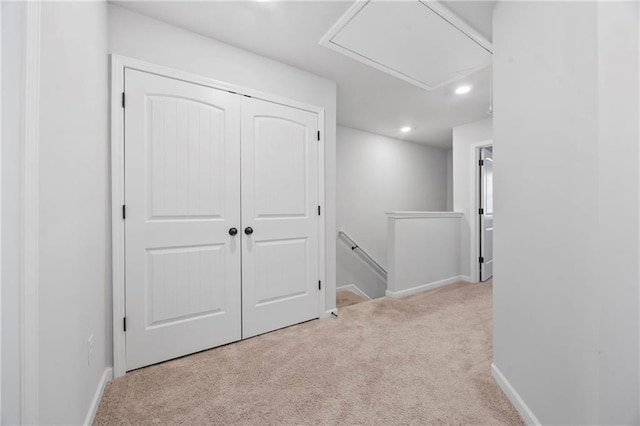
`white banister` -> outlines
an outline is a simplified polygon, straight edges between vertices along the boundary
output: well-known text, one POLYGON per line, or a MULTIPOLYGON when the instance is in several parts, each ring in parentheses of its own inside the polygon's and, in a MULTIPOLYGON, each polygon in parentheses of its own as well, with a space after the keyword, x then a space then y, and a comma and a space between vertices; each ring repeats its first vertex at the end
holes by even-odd
POLYGON ((388 219, 388 263, 387 295, 391 297, 401 297, 427 290, 461 280, 461 244, 460 239, 463 214, 458 212, 426 212, 404 211, 387 213, 388 219))
POLYGON ((394 211, 390 212, 387 212, 387 217, 395 219, 416 218, 462 218, 463 213, 459 212, 455 212, 425 211, 394 211))

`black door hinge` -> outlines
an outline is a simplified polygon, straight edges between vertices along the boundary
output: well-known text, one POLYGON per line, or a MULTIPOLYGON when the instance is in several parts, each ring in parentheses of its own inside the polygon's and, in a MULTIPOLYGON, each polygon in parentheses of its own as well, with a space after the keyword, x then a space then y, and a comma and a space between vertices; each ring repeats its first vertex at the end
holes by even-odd
POLYGON ((318 289, 321 290, 321 282, 319 279, 318 284, 318 289))
POLYGON ((479 160, 479 166, 483 166, 484 164, 484 160, 480 159, 482 160, 479 160))
POLYGON ((122 92, 122 108, 125 108, 125 92, 122 92))
POLYGON ((126 317, 124 317, 123 320, 123 331, 125 332, 127 331, 126 322, 126 317))
POLYGON ((319 217, 321 214, 321 207, 319 204, 317 208, 318 213, 319 217))
POLYGON ((479 209, 479 214, 484 214, 484 209, 482 208, 479 209))
POLYGON ((317 134, 317 140, 320 141, 320 131, 318 131, 317 134))
POLYGON ((123 220, 126 219, 126 206, 124 205, 122 205, 122 218, 123 220))
POLYGON ((479 257, 479 263, 482 263, 480 264, 484 263, 484 258, 483 257, 479 257))

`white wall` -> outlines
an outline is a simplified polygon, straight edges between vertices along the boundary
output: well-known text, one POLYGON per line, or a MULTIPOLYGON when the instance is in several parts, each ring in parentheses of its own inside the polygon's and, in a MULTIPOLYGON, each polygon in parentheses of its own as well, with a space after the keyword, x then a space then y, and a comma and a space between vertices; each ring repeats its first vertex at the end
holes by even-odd
POLYGON ((107 14, 106 3, 53 3, 43 2, 41 13, 39 184, 40 204, 39 227, 39 378, 40 422, 44 424, 78 424, 83 422, 104 371, 110 364, 109 342, 110 328, 108 305, 110 301, 108 189, 109 185, 108 108, 107 14), (87 340, 92 333, 94 337, 94 355, 90 366, 88 360, 87 340))
POLYGON ((599 46, 599 216, 600 236, 598 256, 602 267, 599 274, 601 319, 600 323, 599 424, 640 424, 638 401, 640 396, 639 383, 638 316, 640 269, 639 228, 640 212, 639 157, 640 153, 639 108, 640 77, 639 60, 639 3, 627 3, 599 4, 598 11, 599 46))
POLYGON ((20 424, 20 310, 20 221, 20 158, 21 138, 22 83, 21 70, 23 49, 24 13, 22 4, 17 2, 1 2, 2 21, 1 25, 2 37, 2 142, 1 147, 2 215, 2 278, 1 298, 2 303, 1 356, 2 381, 1 386, 1 424, 20 424))
POLYGON ((449 149, 447 152, 447 194, 446 211, 453 211, 453 198, 454 194, 453 181, 453 149, 449 149))
POLYGON ((149 18, 110 4, 109 8, 109 52, 188 72, 318 106, 325 108, 325 188, 326 194, 325 215, 326 237, 326 309, 335 308, 336 245, 335 200, 336 83, 286 65, 149 18))
POLYGON ((453 211, 462 212, 463 216, 461 234, 461 275, 466 276, 472 276, 471 280, 478 281, 477 273, 473 273, 474 267, 477 267, 477 249, 474 245, 474 233, 476 229, 476 221, 477 217, 473 200, 475 190, 472 186, 473 182, 473 177, 472 173, 476 173, 477 169, 471 167, 476 148, 474 144, 492 141, 492 118, 482 120, 453 128, 453 146, 452 150, 453 176, 453 211))
POLYGON ((495 195, 494 362, 537 419, 544 424, 637 424, 640 420, 638 409, 638 335, 639 227, 638 72, 638 3, 499 2, 494 11, 494 115, 495 195))
POLYGON ((351 248, 352 246, 342 238, 339 238, 337 244, 337 269, 338 291, 343 286, 355 285, 371 299, 384 297, 387 289, 387 279, 385 275, 379 271, 367 260, 362 255, 362 253, 354 252, 351 248))
POLYGON ((451 212, 393 212, 388 215, 388 288, 386 294, 391 297, 401 297, 430 289, 460 280, 460 234, 462 214, 451 212))
MULTIPOLYGON (((346 232, 379 263, 384 266, 387 264, 387 212, 401 210, 446 211, 447 171, 446 150, 390 138, 346 127, 338 126, 337 167, 338 199, 337 213, 338 229, 346 232)), ((352 284, 343 282, 339 274, 338 281, 339 285, 352 284)))

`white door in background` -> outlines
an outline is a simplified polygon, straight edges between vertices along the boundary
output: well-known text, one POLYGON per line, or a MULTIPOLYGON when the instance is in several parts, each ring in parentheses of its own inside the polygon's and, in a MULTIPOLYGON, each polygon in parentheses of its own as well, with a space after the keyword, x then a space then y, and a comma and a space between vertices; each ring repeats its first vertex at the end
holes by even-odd
POLYGON ((125 198, 126 210, 125 231, 126 329, 126 369, 130 370, 241 339, 241 284, 240 183, 240 97, 230 93, 148 73, 127 69, 125 73, 126 106, 125 111, 125 198), (230 235, 230 228, 238 228, 237 236, 230 235))
POLYGON ((480 228, 481 232, 480 245, 480 256, 482 260, 480 264, 481 277, 481 281, 485 281, 493 276, 493 169, 492 148, 482 148, 480 153, 482 162, 480 169, 480 195, 482 213, 480 215, 480 228))
POLYGON ((242 278, 243 339, 318 317, 319 287, 319 234, 318 143, 317 139, 318 117, 315 113, 247 97, 242 99, 242 231, 243 245, 242 278))

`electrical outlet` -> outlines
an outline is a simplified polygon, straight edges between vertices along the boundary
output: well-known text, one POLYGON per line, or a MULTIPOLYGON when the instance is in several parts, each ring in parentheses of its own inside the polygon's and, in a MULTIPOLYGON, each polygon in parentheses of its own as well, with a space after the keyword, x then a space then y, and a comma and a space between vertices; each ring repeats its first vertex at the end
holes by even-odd
POLYGON ((88 365, 91 365, 93 355, 94 343, 94 336, 92 333, 87 340, 88 360, 88 365))

